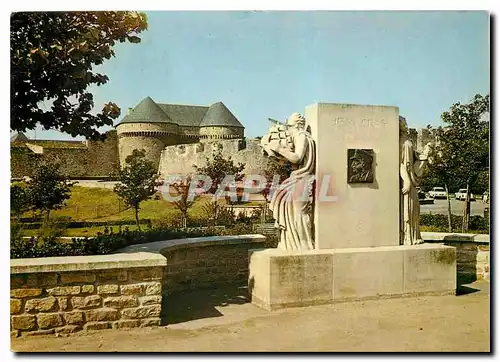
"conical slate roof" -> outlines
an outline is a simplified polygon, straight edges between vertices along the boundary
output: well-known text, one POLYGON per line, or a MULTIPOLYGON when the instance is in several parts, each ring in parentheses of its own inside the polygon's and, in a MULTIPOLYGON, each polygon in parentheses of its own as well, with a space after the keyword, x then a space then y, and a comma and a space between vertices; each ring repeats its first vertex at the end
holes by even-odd
POLYGON ((24 133, 20 132, 18 133, 14 133, 16 134, 11 135, 10 140, 11 143, 16 142, 28 142, 29 140, 24 133))
POLYGON ((153 123, 174 123, 169 117, 150 97, 147 97, 139 103, 120 123, 150 122, 153 123))
POLYGON ((211 105, 204 117, 199 127, 212 126, 227 126, 245 128, 221 101, 216 103, 211 105))

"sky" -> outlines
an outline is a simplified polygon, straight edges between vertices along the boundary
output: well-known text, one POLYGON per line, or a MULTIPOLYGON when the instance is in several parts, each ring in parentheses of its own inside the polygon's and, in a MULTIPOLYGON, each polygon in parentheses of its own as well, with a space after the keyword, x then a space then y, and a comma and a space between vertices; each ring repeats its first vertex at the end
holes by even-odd
MULTIPOLYGON (((160 103, 207 105, 222 101, 242 123, 247 137, 262 136, 269 128, 268 117, 284 120, 294 112, 304 113, 305 107, 316 102, 365 104, 398 106, 410 127, 421 128, 429 124, 440 125, 440 114, 456 102, 467 103, 476 93, 487 94, 490 88, 489 13, 480 11, 372 12, 324 11, 270 12, 260 11, 220 12, 148 12, 148 30, 141 34, 142 42, 138 44, 125 43, 115 46, 116 56, 94 70, 107 74, 111 80, 105 85, 91 88, 97 110, 111 100, 122 109, 122 115, 115 124, 143 99, 148 96, 160 103)), ((37 129, 36 139, 72 139, 69 135, 37 129)), ((26 133, 29 138, 35 137, 35 130, 26 133)))

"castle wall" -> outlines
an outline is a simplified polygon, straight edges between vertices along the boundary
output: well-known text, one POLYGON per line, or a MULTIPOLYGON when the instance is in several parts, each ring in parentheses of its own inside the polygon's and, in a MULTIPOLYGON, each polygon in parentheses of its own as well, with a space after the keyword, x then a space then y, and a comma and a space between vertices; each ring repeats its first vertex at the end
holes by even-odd
POLYGON ((72 178, 99 177, 108 177, 113 175, 117 175, 119 169, 117 136, 115 131, 109 131, 104 142, 98 141, 92 141, 88 142, 88 146, 83 148, 65 147, 43 147, 42 153, 36 153, 32 150, 24 145, 11 145, 11 177, 16 178, 21 178, 25 176, 29 176, 35 168, 37 160, 42 160, 50 162, 58 162, 61 167, 61 171, 72 178))
POLYGON ((200 128, 200 137, 204 137, 224 139, 237 138, 243 138, 244 134, 244 129, 239 127, 217 126, 208 126, 200 128))
POLYGON ((260 140, 254 139, 237 139, 235 140, 227 140, 207 141, 189 145, 179 145, 166 147, 161 154, 159 166, 159 171, 163 178, 168 175, 194 173, 193 165, 202 166, 206 164, 206 159, 211 157, 213 152, 220 149, 225 158, 231 156, 235 163, 241 162, 245 164, 244 174, 262 174, 263 169, 266 167, 268 160, 262 153, 260 146, 260 140))

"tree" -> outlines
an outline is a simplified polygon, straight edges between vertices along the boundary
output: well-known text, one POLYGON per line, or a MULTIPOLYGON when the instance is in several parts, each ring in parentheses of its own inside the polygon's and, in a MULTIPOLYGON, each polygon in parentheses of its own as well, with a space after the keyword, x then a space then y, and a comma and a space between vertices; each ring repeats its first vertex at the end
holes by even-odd
POLYGON ((279 183, 281 184, 284 180, 288 178, 293 170, 291 163, 284 159, 278 159, 274 157, 269 157, 266 165, 263 171, 263 175, 266 179, 267 183, 267 186, 262 192, 267 201, 268 196, 270 193, 270 188, 272 184, 275 177, 279 177, 279 183))
POLYGON ((48 224, 50 217, 50 211, 62 208, 70 197, 71 187, 75 184, 69 181, 68 177, 60 171, 60 164, 53 162, 39 162, 30 178, 26 184, 29 203, 34 211, 40 210, 45 216, 44 224, 48 224))
POLYGON ((137 228, 140 230, 139 215, 140 203, 151 198, 156 192, 156 188, 162 184, 158 180, 159 176, 153 163, 145 158, 146 153, 145 150, 134 150, 131 155, 127 156, 124 167, 119 172, 119 184, 115 185, 114 191, 126 204, 134 209, 137 228))
POLYGON ((484 183, 484 174, 489 171, 489 117, 485 117, 485 113, 489 112, 489 95, 482 96, 477 94, 469 104, 456 103, 451 106, 449 111, 444 112, 441 117, 446 126, 434 129, 437 141, 430 156, 429 172, 427 178, 438 184, 443 184, 449 190, 457 190, 465 187, 469 190, 464 207, 463 230, 467 230, 470 216, 470 191, 473 185, 477 186, 479 181, 484 183))
POLYGON ((198 195, 190 196, 189 192, 192 179, 189 175, 185 179, 170 183, 170 187, 175 191, 176 195, 179 199, 175 201, 172 201, 172 204, 181 212, 182 216, 183 227, 185 228, 187 227, 188 213, 189 210, 193 205, 197 196, 198 195))
POLYGON ((106 103, 100 113, 92 114, 94 105, 93 96, 88 90, 88 86, 105 84, 109 80, 106 75, 93 72, 93 66, 102 64, 105 59, 109 59, 115 55, 113 47, 117 42, 139 43, 140 39, 137 35, 147 28, 146 14, 127 11, 103 11, 101 12, 20 12, 12 14, 10 34, 11 48, 11 130, 22 132, 34 128, 39 124, 46 129, 56 129, 74 136, 82 135, 91 139, 103 138, 95 128, 111 124, 120 114, 120 109, 112 102, 106 103), (43 110, 40 106, 42 102, 52 103, 50 110, 43 110))
POLYGON ((29 194, 27 188, 19 183, 14 183, 16 184, 11 184, 10 191, 10 205, 11 215, 17 218, 20 218, 22 214, 30 209, 30 205, 29 194))
POLYGON ((235 164, 231 156, 225 159, 220 149, 212 154, 211 158, 207 157, 205 166, 201 167, 195 165, 193 166, 198 174, 208 176, 212 181, 212 185, 208 191, 211 193, 215 193, 226 176, 234 176, 235 181, 241 181, 244 175, 241 173, 246 166, 242 163, 235 164))
MULTIPOLYGON (((211 158, 207 157, 205 166, 199 167, 196 165, 193 166, 198 174, 207 176, 212 180, 212 184, 208 192, 215 193, 219 190, 220 185, 227 176, 233 176, 235 181, 241 181, 244 175, 241 173, 246 166, 242 163, 235 164, 230 155, 227 159, 224 157, 220 149, 212 154, 211 158)), ((217 204, 217 198, 214 197, 213 201, 204 205, 203 209, 208 218, 214 227, 220 219, 222 214, 227 215, 226 208, 217 204)))

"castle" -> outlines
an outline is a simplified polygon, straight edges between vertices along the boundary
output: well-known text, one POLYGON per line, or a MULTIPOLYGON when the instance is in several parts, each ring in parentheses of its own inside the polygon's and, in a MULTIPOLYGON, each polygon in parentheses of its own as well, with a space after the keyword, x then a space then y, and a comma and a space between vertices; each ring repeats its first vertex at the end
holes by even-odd
MULTIPOLYGON (((153 162, 162 176, 174 174, 186 174, 194 171, 193 165, 202 166, 215 150, 221 151, 224 157, 231 157, 236 163, 240 162, 245 164, 244 174, 261 174, 268 162, 261 149, 259 139, 247 139, 244 134, 244 127, 240 122, 221 101, 208 106, 194 105, 184 105, 157 103, 147 96, 115 126, 116 130, 107 132, 105 141, 58 141, 30 140, 21 133, 11 139, 11 172, 13 178, 20 178, 29 174, 37 157, 50 158, 59 161, 64 172, 73 178, 101 178, 116 177, 120 166, 124 164, 126 158, 135 149, 144 149, 149 160, 153 162)), ((418 130, 410 128, 410 137, 416 146, 417 150, 421 150, 426 143, 432 140, 433 136, 427 129, 418 130)))
POLYGON ((184 144, 189 144, 217 140, 232 140, 244 138, 244 127, 222 102, 215 103, 210 106, 186 105, 167 104, 154 102, 150 97, 146 97, 119 122, 116 126, 120 159, 120 164, 124 163, 126 157, 135 149, 144 149, 148 158, 158 165, 162 151, 168 146, 184 144))

